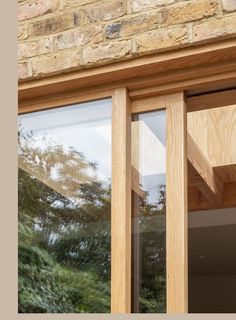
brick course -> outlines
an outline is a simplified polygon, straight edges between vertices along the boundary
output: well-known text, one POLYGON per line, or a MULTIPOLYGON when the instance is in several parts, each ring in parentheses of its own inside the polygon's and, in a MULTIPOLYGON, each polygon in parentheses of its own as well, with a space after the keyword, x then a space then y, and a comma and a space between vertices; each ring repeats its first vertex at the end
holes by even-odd
POLYGON ((195 45, 209 41, 215 41, 231 37, 236 37, 236 0, 36 0, 18 0, 18 46, 19 80, 23 81, 30 79, 73 70, 86 68, 109 63, 155 52, 171 50, 179 47, 195 45))
POLYGON ((236 0, 222 0, 223 6, 223 10, 227 12, 231 12, 236 10, 236 0))
POLYGON ((39 0, 35 1, 28 1, 21 3, 19 3, 18 10, 18 21, 20 21, 25 20, 44 15, 45 14, 55 11, 57 9, 58 1, 59 0, 39 0))
POLYGON ((170 6, 163 8, 162 15, 162 20, 165 25, 169 25, 182 24, 186 22, 196 21, 197 20, 202 19, 206 17, 210 17, 216 14, 217 13, 218 5, 218 1, 216 0, 196 0, 192 1, 182 2, 175 4, 177 5, 170 6))

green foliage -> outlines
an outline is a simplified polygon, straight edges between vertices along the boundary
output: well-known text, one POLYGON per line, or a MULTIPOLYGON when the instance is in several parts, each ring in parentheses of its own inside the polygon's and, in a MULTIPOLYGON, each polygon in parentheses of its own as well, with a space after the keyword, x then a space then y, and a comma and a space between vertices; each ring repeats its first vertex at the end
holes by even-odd
MULTIPOLYGON (((21 137, 20 150, 20 161, 25 170, 19 169, 18 179, 19 189, 18 248, 19 261, 18 274, 19 313, 110 313, 111 241, 111 186, 86 176, 86 168, 93 168, 96 172, 96 165, 87 162, 83 155, 72 150, 66 152, 59 146, 50 146, 42 152, 39 148, 33 148, 26 142, 33 139, 32 134, 21 137), (61 164, 59 184, 43 178, 50 175, 50 168, 56 164, 61 164), (57 191, 63 186, 68 187, 67 181, 74 181, 67 191, 72 197, 57 191), (74 203, 74 195, 81 201, 74 203)), ((149 204, 146 197, 141 204, 140 211, 140 220, 142 268, 140 295, 140 313, 153 313, 165 312, 166 297, 165 268, 165 191, 162 186, 158 191, 160 195, 158 204, 149 204)))
POLYGON ((19 169, 19 232, 18 245, 19 265, 18 269, 19 281, 19 313, 50 313, 101 312, 105 313, 110 311, 110 244, 109 223, 103 223, 98 228, 90 230, 91 226, 91 220, 98 223, 110 214, 110 207, 108 201, 110 191, 103 190, 101 185, 96 185, 99 195, 100 209, 93 204, 94 194, 89 201, 87 193, 86 198, 87 202, 81 207, 70 209, 68 205, 68 200, 59 195, 23 171, 19 169), (59 208, 51 207, 56 197, 66 205, 59 208))
POLYGON ((96 275, 90 272, 84 272, 63 267, 55 262, 46 250, 39 249, 38 247, 31 247, 31 248, 20 246, 19 251, 19 312, 42 313, 46 312, 51 313, 87 312, 109 312, 109 284, 99 280, 96 275))

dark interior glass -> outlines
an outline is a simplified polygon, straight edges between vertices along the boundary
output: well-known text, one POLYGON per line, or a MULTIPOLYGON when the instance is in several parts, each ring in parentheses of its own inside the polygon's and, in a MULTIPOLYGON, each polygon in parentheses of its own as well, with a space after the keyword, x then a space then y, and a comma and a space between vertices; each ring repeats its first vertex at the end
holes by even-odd
POLYGON ((189 313, 236 313, 236 235, 236 208, 230 208, 228 209, 221 209, 204 211, 190 212, 189 215, 189 313))

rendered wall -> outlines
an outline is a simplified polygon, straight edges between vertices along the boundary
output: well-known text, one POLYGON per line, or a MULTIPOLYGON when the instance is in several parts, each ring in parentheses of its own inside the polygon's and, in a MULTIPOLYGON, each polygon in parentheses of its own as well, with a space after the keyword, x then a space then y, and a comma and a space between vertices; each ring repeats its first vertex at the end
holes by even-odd
POLYGON ((155 52, 165 51, 185 46, 236 36, 236 0, 105 0, 101 1, 95 0, 18 0, 18 42, 19 80, 26 80, 68 71, 74 69, 81 69, 109 63, 155 52))

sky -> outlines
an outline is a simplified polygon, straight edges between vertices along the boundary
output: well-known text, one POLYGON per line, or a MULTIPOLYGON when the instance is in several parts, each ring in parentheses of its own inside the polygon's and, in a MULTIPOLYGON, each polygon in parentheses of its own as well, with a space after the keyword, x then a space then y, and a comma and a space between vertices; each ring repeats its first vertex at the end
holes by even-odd
MULTIPOLYGON (((66 148, 73 147, 74 150, 81 152, 89 162, 94 162, 98 165, 96 173, 98 178, 103 181, 110 181, 111 177, 111 129, 112 103, 111 99, 104 99, 95 101, 31 113, 18 116, 21 124, 23 133, 32 131, 35 138, 34 145, 43 149, 51 141, 56 144, 61 144, 66 148)), ((162 110, 138 115, 138 121, 132 121, 132 130, 138 126, 138 150, 135 154, 138 158, 132 159, 132 163, 140 173, 140 184, 142 189, 149 192, 149 200, 153 202, 157 201, 156 186, 165 184, 166 160, 166 115, 164 110, 162 110)), ((52 172, 52 178, 57 178, 56 166, 52 172)), ((133 148, 136 145, 133 141, 133 148)), ((137 136, 133 135, 133 140, 137 136)))

